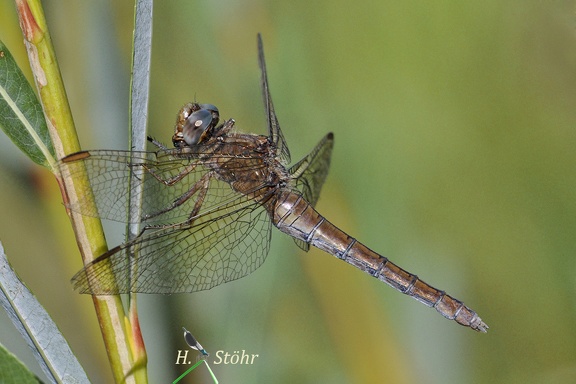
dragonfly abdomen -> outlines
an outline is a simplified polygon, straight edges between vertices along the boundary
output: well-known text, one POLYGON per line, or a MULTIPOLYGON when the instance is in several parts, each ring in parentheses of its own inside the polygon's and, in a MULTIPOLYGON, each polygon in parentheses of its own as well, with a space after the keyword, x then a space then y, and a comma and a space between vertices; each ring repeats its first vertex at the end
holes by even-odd
POLYGON ((321 215, 297 193, 288 191, 278 194, 273 215, 273 222, 281 231, 306 242, 335 256, 391 286, 401 292, 436 310, 445 317, 460 324, 481 332, 486 332, 488 327, 475 312, 466 306, 460 301, 420 280, 417 275, 411 273, 399 267, 386 258, 373 251, 332 224, 321 215))

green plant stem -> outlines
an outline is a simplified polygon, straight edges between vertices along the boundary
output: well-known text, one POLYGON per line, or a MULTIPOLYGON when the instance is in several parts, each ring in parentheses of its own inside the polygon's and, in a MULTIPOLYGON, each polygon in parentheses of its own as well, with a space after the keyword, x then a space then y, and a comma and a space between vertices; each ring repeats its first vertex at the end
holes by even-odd
MULTIPOLYGON (((71 113, 57 63, 40 0, 16 0, 20 24, 22 29, 30 63, 56 153, 58 159, 66 155, 80 150, 79 144, 71 113)), ((146 378, 134 364, 130 346, 130 333, 127 329, 127 321, 120 296, 92 296, 98 319, 114 377, 117 383, 146 382, 146 378)), ((80 251, 85 264, 107 250, 103 230, 99 219, 81 216, 77 213, 68 211, 73 226, 80 251)), ((77 200, 76 190, 89 183, 86 177, 73 180, 63 180, 56 169, 54 171, 61 189, 65 204, 77 200)))

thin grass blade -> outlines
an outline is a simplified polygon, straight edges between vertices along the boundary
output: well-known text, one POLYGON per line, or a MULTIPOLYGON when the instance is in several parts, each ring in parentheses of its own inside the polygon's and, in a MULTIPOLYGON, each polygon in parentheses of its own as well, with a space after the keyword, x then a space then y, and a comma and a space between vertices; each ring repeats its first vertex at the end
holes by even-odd
POLYGON ((8 262, 1 243, 0 244, 0 303, 7 313, 15 326, 29 345, 46 376, 54 382, 75 383, 89 383, 87 376, 62 335, 53 321, 45 310, 14 272, 8 262))

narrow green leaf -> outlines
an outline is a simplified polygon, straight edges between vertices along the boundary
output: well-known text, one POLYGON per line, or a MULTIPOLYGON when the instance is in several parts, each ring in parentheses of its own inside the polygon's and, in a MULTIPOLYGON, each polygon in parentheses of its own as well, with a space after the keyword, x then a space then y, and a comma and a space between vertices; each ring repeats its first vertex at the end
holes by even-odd
POLYGON ((6 311, 15 326, 29 345, 46 376, 56 382, 90 383, 83 369, 69 347, 66 341, 46 311, 13 271, 7 260, 0 242, 0 304, 6 311))
POLYGON ((0 383, 5 384, 37 384, 41 382, 16 356, 11 353, 0 343, 0 383))
POLYGON ((130 116, 131 129, 130 140, 130 149, 137 151, 145 151, 147 142, 146 136, 150 83, 152 36, 153 6, 153 0, 138 0, 136 3, 133 48, 133 56, 131 85, 130 116))
MULTIPOLYGON (((142 151, 146 149, 146 131, 148 116, 148 110, 150 79, 153 14, 153 0, 136 0, 135 5, 131 86, 130 107, 130 134, 129 141, 131 150, 142 151)), ((132 334, 132 352, 135 363, 139 368, 136 372, 135 377, 143 382, 148 382, 146 363, 148 359, 139 324, 137 306, 137 295, 132 293, 129 297, 129 310, 131 326, 132 334)), ((133 218, 140 218, 142 203, 141 197, 143 196, 141 184, 137 182, 139 175, 137 171, 132 174, 128 187, 129 201, 127 227, 127 240, 136 237, 140 231, 140 225, 133 218)), ((133 257, 139 257, 136 253, 133 257)))
MULTIPOLYGON (((145 151, 147 142, 146 135, 150 81, 152 36, 153 0, 137 0, 135 11, 135 24, 133 42, 133 53, 130 106, 130 135, 129 140, 131 151, 145 151)), ((134 218, 139 217, 142 203, 139 199, 143 193, 137 189, 142 187, 137 181, 138 175, 133 174, 128 191, 130 195, 130 203, 127 222, 137 224, 128 224, 127 231, 128 240, 138 235, 140 231, 140 226, 134 218), (133 183, 140 187, 133 187, 133 183)))
POLYGON ((4 44, 0 40, 0 126, 11 140, 33 161, 44 166, 51 167, 54 162, 54 151, 44 116, 42 108, 32 88, 4 44))

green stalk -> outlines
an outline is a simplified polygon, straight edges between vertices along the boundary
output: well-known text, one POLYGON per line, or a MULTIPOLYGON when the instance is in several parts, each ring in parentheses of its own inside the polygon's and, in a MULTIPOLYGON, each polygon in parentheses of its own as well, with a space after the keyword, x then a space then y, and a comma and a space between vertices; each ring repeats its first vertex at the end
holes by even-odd
MULTIPOLYGON (((16 0, 19 19, 36 85, 40 98, 57 158, 79 151, 80 147, 66 95, 40 0, 16 0)), ((130 332, 126 328, 131 328, 125 315, 120 296, 92 296, 114 378, 117 383, 125 383, 146 382, 145 370, 142 378, 141 370, 134 366, 130 345, 130 332)), ((107 246, 100 219, 82 216, 77 213, 68 211, 84 263, 88 263, 107 250, 107 246)), ((57 169, 53 169, 61 189, 64 203, 72 202, 78 199, 77 192, 84 189, 90 183, 86 177, 80 177, 74 180, 63 180, 57 169)))

